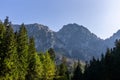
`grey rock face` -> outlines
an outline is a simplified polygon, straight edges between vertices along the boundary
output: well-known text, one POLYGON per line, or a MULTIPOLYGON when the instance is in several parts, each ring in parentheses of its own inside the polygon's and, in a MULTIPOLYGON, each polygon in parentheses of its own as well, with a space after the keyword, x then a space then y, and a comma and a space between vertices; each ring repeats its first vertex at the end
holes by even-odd
MULTIPOLYGON (((55 32, 51 30, 46 26, 40 24, 34 23, 36 24, 29 24, 25 25, 27 29, 28 33, 29 36, 33 36, 35 39, 35 40, 37 51, 45 51, 50 48, 54 48, 55 52, 56 50, 56 55, 63 55, 70 58, 80 59, 85 61, 91 59, 93 56, 98 57, 103 53, 105 52, 107 47, 113 47, 113 46, 115 39, 116 39, 120 38, 120 31, 119 31, 111 37, 109 39, 103 40, 99 38, 94 34, 89 31, 88 29, 81 25, 75 24, 76 23, 72 24, 64 25, 62 29, 61 29, 57 32, 55 32)), ((17 31, 19 30, 20 25, 13 25, 14 30, 17 31)))

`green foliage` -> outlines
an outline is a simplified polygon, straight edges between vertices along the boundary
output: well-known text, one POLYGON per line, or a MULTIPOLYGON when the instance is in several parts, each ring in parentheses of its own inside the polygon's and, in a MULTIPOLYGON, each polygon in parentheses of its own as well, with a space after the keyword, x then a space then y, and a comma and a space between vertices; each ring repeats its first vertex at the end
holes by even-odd
POLYGON ((104 55, 102 54, 100 61, 98 58, 97 61, 94 57, 93 60, 90 61, 90 63, 86 68, 84 74, 84 80, 120 80, 120 40, 116 40, 115 45, 116 46, 112 49, 107 49, 106 54, 104 55))
POLYGON ((72 80, 82 80, 83 74, 82 75, 81 65, 79 61, 78 62, 77 67, 75 69, 73 75, 72 80))
POLYGON ((17 60, 16 62, 17 58, 17 49, 16 45, 15 36, 13 30, 11 26, 9 26, 6 31, 5 41, 6 45, 5 43, 5 50, 6 48, 5 52, 4 65, 5 69, 4 70, 5 78, 6 76, 9 80, 11 77, 11 80, 18 78, 17 77, 17 68, 16 64, 17 60))
MULTIPOLYGON (((4 50, 4 45, 5 41, 4 43, 5 39, 5 35, 6 31, 5 27, 2 23, 1 21, 0 24, 0 63, 4 62, 3 61, 5 48, 4 50)), ((0 69, 1 69, 2 65, 0 65, 0 69)), ((0 71, 1 71, 2 70, 0 70, 0 71)))
POLYGON ((26 80, 37 80, 41 79, 42 76, 43 68, 42 64, 38 55, 36 52, 34 41, 34 38, 30 38, 29 40, 29 44, 28 57, 28 70, 26 78, 26 80))
POLYGON ((7 16, 4 22, 5 23, 0 22, 0 80, 49 80, 47 79, 52 80, 55 76, 56 69, 55 64, 55 60, 54 62, 55 56, 55 54, 52 48, 51 50, 50 48, 49 53, 47 51, 44 55, 43 53, 39 54, 36 51, 34 40, 34 38, 28 38, 27 31, 24 25, 25 24, 22 24, 20 29, 19 32, 14 32, 12 28, 11 24, 8 19, 8 17, 7 16))
POLYGON ((55 64, 53 60, 51 58, 48 52, 46 52, 43 58, 44 58, 43 63, 43 71, 44 69, 43 74, 43 80, 52 80, 54 78, 55 74, 55 64))
POLYGON ((4 31, 6 31, 5 27, 1 22, 0 24, 0 77, 3 78, 3 76, 4 72, 3 74, 4 64, 5 53, 4 50, 5 52, 4 46, 4 42, 5 44, 4 39, 5 41, 5 36, 4 36, 6 32, 4 31))
POLYGON ((65 80, 69 80, 69 73, 67 65, 66 58, 64 57, 63 56, 61 64, 58 66, 58 76, 60 76, 60 79, 65 80))
POLYGON ((50 53, 50 58, 53 60, 55 60, 55 53, 53 49, 51 47, 48 51, 49 55, 50 53))
POLYGON ((28 38, 27 31, 24 25, 25 24, 22 24, 17 37, 17 50, 18 54, 19 68, 19 72, 20 70, 19 75, 19 79, 21 80, 25 80, 25 77, 27 73, 28 61, 28 38))
POLYGON ((19 31, 14 33, 14 32, 8 18, 7 16, 3 24, 0 20, 0 80, 120 80, 120 40, 116 40, 115 45, 115 47, 111 49, 107 49, 106 53, 101 55, 101 58, 97 59, 93 57, 93 59, 88 63, 86 63, 85 69, 83 73, 82 74, 81 66, 79 60, 77 65, 74 65, 74 71, 72 76, 70 76, 70 68, 68 68, 68 65, 65 57, 62 58, 61 64, 60 64, 56 66, 55 63, 55 53, 53 49, 51 47, 46 53, 42 53, 38 54, 35 47, 34 39, 33 37, 31 38, 28 37, 26 28, 25 27, 23 23, 19 31), (72 77, 71 79, 69 78, 72 77))
POLYGON ((0 33, 1 31, 0 36, 0 70, 1 68, 0 72, 0 76, 2 79, 9 80, 14 80, 12 79, 17 80, 18 76, 17 78, 17 68, 16 64, 17 60, 16 62, 17 58, 17 56, 16 45, 15 36, 12 28, 10 24, 6 27, 1 23, 0 24, 0 31, 1 29, 0 33))

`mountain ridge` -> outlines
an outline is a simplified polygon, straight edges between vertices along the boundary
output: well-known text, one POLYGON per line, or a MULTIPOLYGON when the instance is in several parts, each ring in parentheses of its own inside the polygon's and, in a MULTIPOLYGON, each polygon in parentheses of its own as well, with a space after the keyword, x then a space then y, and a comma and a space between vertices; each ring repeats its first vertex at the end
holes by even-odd
MULTIPOLYGON (((111 38, 109 39, 104 40, 98 37, 93 33, 90 31, 85 27, 81 25, 79 25, 75 23, 72 24, 72 23, 65 25, 58 31, 57 32, 50 30, 48 26, 45 26, 41 24, 35 23, 33 24, 25 24, 29 36, 33 36, 35 39, 36 47, 38 51, 45 51, 49 49, 50 48, 54 48, 57 54, 62 54, 60 55, 66 56, 70 58, 80 59, 86 61, 84 60, 89 60, 93 57, 92 56, 98 57, 103 53, 105 52, 107 47, 114 47, 108 44, 111 42, 112 43, 113 42, 114 44, 113 40, 111 41, 111 38)), ((13 27, 15 31, 19 30, 20 25, 13 25, 13 27)))

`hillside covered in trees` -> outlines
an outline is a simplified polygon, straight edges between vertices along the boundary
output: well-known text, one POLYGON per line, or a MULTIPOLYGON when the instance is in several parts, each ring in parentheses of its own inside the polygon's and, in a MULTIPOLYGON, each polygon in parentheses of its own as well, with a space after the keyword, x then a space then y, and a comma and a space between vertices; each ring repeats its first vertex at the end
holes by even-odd
POLYGON ((78 59, 77 63, 75 62, 72 68, 72 69, 68 67, 65 56, 64 58, 63 56, 61 63, 60 64, 56 64, 56 59, 54 50, 51 48, 44 53, 42 52, 37 52, 35 47, 34 38, 32 37, 28 37, 27 31, 24 24, 21 24, 19 31, 14 32, 13 27, 12 29, 11 21, 10 23, 7 16, 3 23, 1 20, 0 25, 0 80, 120 80, 120 40, 116 40, 115 45, 115 47, 111 49, 107 49, 105 55, 102 54, 100 59, 93 58, 90 62, 86 62, 86 64, 84 68, 84 70, 82 70, 80 61, 78 59))

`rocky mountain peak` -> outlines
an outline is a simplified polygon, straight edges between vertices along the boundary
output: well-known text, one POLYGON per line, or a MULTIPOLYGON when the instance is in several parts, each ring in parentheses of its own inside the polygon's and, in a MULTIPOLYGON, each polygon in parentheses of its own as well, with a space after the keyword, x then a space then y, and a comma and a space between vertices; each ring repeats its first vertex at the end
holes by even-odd
MULTIPOLYGON (((113 46, 115 39, 119 39, 120 37, 120 30, 107 40, 103 40, 99 38, 94 34, 90 32, 87 28, 81 25, 76 24, 76 23, 64 25, 62 29, 61 29, 57 32, 55 32, 51 30, 46 26, 45 26, 41 24, 36 23, 32 24, 27 24, 25 25, 29 36, 33 36, 35 39, 36 47, 38 51, 45 51, 50 48, 53 47, 57 55, 58 54, 63 55, 67 57, 72 58, 84 60, 88 60, 92 58, 93 56, 98 57, 103 53, 106 51, 106 46, 109 47, 113 46)), ((13 25, 13 27, 15 31, 19 29, 20 27, 20 25, 13 25)))
POLYGON ((83 32, 90 32, 88 29, 81 25, 79 25, 75 23, 71 24, 73 23, 65 25, 64 25, 62 29, 61 28, 59 32, 68 32, 68 31, 73 33, 74 32, 80 32, 78 31, 83 32))
POLYGON ((49 29, 48 26, 46 26, 41 24, 36 23, 32 24, 26 24, 26 27, 37 28, 35 29, 42 30, 51 31, 53 31, 49 29))

